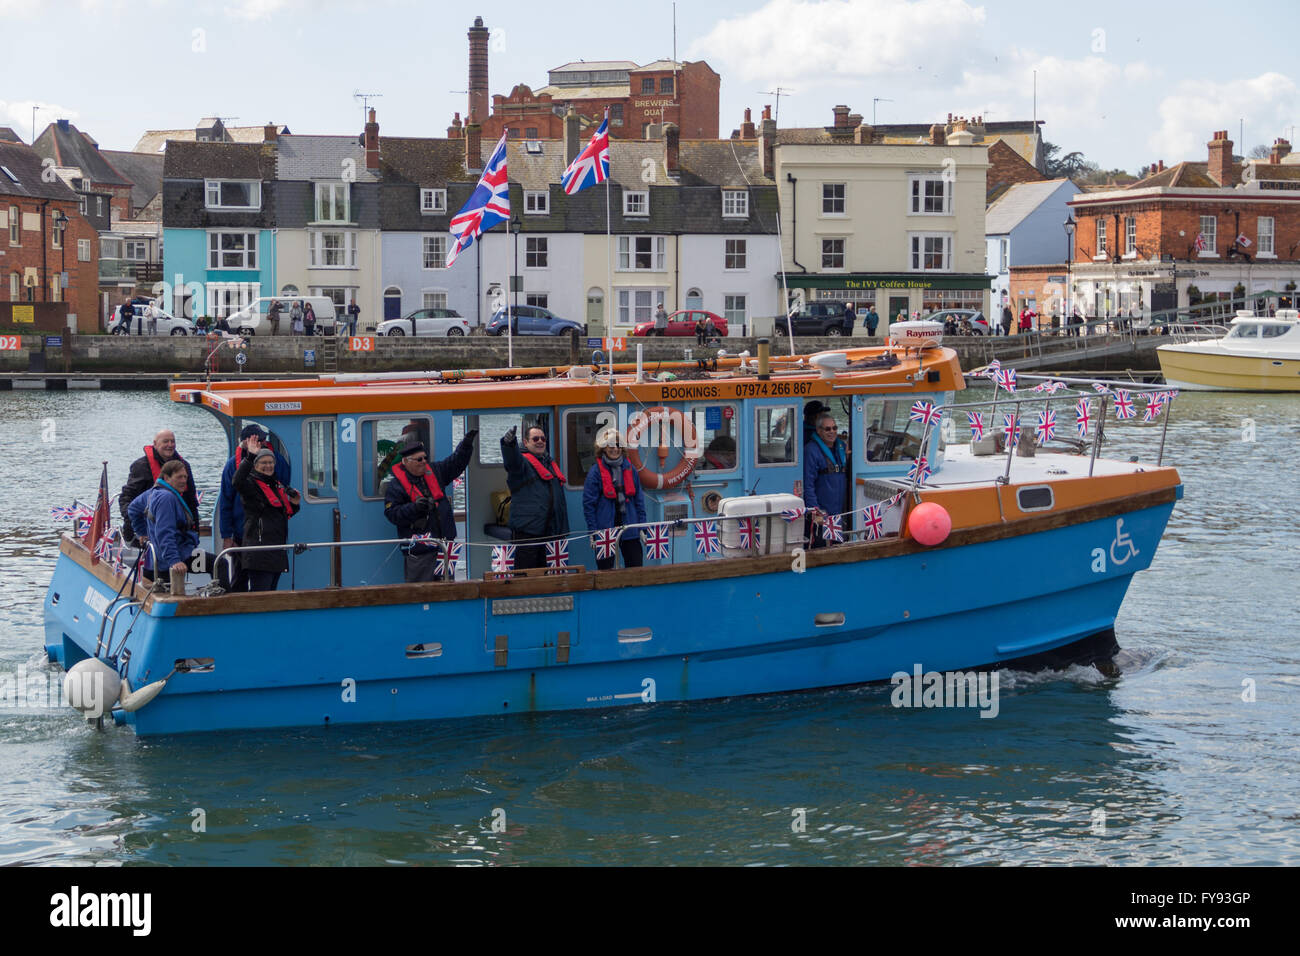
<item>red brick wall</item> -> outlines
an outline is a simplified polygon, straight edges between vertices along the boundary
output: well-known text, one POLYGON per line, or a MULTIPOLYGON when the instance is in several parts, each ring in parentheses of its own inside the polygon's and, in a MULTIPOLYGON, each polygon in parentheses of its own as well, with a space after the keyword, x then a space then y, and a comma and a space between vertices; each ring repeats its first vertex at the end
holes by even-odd
MULTIPOLYGON (((1011 268, 1009 278, 1009 301, 1014 314, 1013 330, 1017 329, 1021 310, 1031 299, 1034 310, 1040 314, 1035 326, 1045 329, 1051 329, 1051 315, 1061 315, 1061 301, 1065 291, 1065 283, 1049 281, 1051 277, 1063 277, 1067 275, 1066 265, 1062 264, 1025 266, 1011 268)), ((1000 305, 995 309, 997 322, 1001 322, 1001 310, 1000 305)))
POLYGON ((678 95, 681 107, 679 123, 682 139, 715 139, 719 138, 720 108, 720 76, 703 62, 692 62, 684 65, 680 73, 679 83, 681 88, 678 95))
POLYGON ((1258 217, 1274 218, 1274 247, 1277 261, 1298 261, 1300 249, 1300 199, 1262 202, 1235 202, 1230 194, 1222 198, 1154 201, 1136 199, 1130 203, 1116 203, 1091 209, 1074 207, 1077 222, 1075 261, 1088 263, 1096 253, 1097 216, 1102 215, 1107 219, 1108 252, 1113 256, 1117 250, 1123 255, 1124 218, 1131 215, 1136 217, 1138 258, 1146 259, 1168 254, 1177 259, 1199 258, 1193 245, 1200 230, 1200 216, 1215 216, 1217 229, 1215 251, 1224 259, 1240 229, 1252 242, 1245 250, 1253 256, 1258 252, 1258 217))
POLYGON ((0 260, 0 301, 10 301, 11 273, 17 272, 20 277, 18 301, 26 302, 28 291, 21 283, 26 268, 37 269, 39 284, 34 290, 34 302, 54 301, 51 282, 63 268, 69 273, 69 288, 62 293, 70 311, 77 314, 79 331, 92 331, 99 328, 98 286, 98 234, 90 223, 79 214, 76 201, 42 200, 0 195, 0 206, 7 214, 11 206, 17 205, 21 213, 44 215, 44 243, 41 231, 21 230, 21 245, 10 246, 8 228, 0 233, 0 248, 5 254, 0 260), (55 210, 61 210, 70 220, 63 238, 64 244, 62 251, 54 246, 50 218, 55 210), (90 240, 90 262, 78 261, 78 239, 90 240))
POLYGON ((1048 179, 1005 142, 998 140, 989 147, 988 156, 990 167, 987 173, 988 190, 1022 183, 1042 181, 1048 179))

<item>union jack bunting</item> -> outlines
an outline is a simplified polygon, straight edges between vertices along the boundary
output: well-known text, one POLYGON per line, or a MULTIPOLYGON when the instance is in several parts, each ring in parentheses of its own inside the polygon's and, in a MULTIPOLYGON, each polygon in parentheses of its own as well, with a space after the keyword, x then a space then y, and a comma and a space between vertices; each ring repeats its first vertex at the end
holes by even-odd
POLYGON ((1036 429, 1040 443, 1044 443, 1054 438, 1056 430, 1056 415, 1055 411, 1050 409, 1039 413, 1036 429))
POLYGON ((1144 410, 1143 419, 1144 422, 1150 422, 1158 418, 1163 410, 1164 401, 1162 396, 1158 394, 1148 396, 1147 404, 1144 410))
POLYGON ((112 552, 111 541, 107 538, 101 538, 95 545, 93 553, 97 559, 106 561, 110 560, 112 552))
POLYGON ((756 549, 760 544, 760 533, 757 523, 751 518, 742 518, 739 522, 740 548, 748 550, 756 549))
POLYGON ((888 500, 888 506, 893 507, 898 506, 904 499, 906 495, 906 492, 898 492, 888 500))
POLYGON ((446 267, 450 268, 459 254, 490 228, 510 217, 506 152, 507 135, 503 134, 487 163, 475 190, 460 211, 450 221, 450 231, 455 240, 448 253, 446 267))
POLYGON ((927 480, 931 473, 931 469, 926 456, 921 456, 913 462, 909 469, 907 476, 910 479, 915 480, 918 484, 922 484, 927 480))
POLYGON ((546 542, 546 563, 549 568, 558 569, 569 565, 568 540, 555 540, 546 542))
POLYGON ((941 411, 932 402, 924 401, 917 401, 911 406, 909 420, 928 425, 933 425, 938 423, 941 417, 941 411))
POLYGON ((998 371, 994 377, 996 385, 1010 392, 1016 392, 1016 371, 1013 369, 1004 369, 998 371))
POLYGON ((668 525, 663 523, 652 525, 646 529, 644 541, 646 549, 646 556, 651 559, 668 559, 669 553, 670 539, 668 525))
POLYGON ((609 178, 610 152, 608 129, 608 114, 583 150, 564 171, 561 178, 561 184, 567 195, 572 195, 588 187, 605 181, 609 178))
POLYGON ((1093 387, 1096 392, 1101 393, 1107 393, 1111 391, 1109 387, 1101 383, 1093 383, 1093 387))
POLYGON ((622 528, 600 529, 590 537, 598 559, 605 560, 616 556, 618 549, 619 534, 622 528))
POLYGON ((839 515, 829 515, 825 517, 822 526, 822 532, 823 538, 826 543, 835 543, 842 542, 844 538, 842 527, 841 518, 839 515))
POLYGON ((1006 441, 1011 448, 1018 448, 1019 434, 1019 422, 1017 416, 1010 414, 1005 414, 1003 429, 1006 441))
POLYGON ((1130 396, 1129 392, 1124 390, 1114 390, 1116 415, 1117 420, 1126 420, 1135 417, 1137 413, 1130 396))
POLYGON ((1000 360, 995 359, 986 366, 983 372, 983 376, 990 379, 995 377, 997 372, 1001 369, 1001 365, 1000 360))
POLYGON ((94 510, 87 505, 83 504, 77 504, 75 507, 75 516, 80 519, 91 520, 94 514, 94 510))
POLYGON ((51 518, 56 521, 72 520, 78 516, 78 507, 73 507, 57 506, 51 509, 51 518))
POLYGON ((205 492, 204 490, 198 490, 196 494, 196 501, 200 504, 202 504, 204 498, 205 492))
POLYGON ((460 562, 463 552, 463 544, 459 542, 449 542, 439 558, 438 571, 441 576, 448 579, 454 578, 456 568, 460 562))
POLYGON ((431 533, 419 533, 411 535, 410 540, 413 542, 430 542, 436 540, 431 533))
POLYGON ((1043 392, 1048 390, 1049 386, 1049 382, 1041 382, 1032 389, 1032 391, 1037 392, 1043 392))
POLYGON ((491 570, 495 572, 507 572, 513 570, 515 561, 516 546, 512 545, 493 546, 492 553, 491 570))
POLYGON ((969 426, 971 430, 974 440, 980 440, 984 437, 985 423, 983 413, 979 412, 967 412, 969 426))
POLYGON ((720 541, 716 521, 705 521, 697 524, 694 531, 696 553, 705 557, 720 553, 720 541))
POLYGON ((782 511, 781 516, 787 522, 791 522, 803 518, 806 513, 806 507, 793 507, 782 511))
POLYGON ((1080 438, 1086 438, 1091 418, 1091 403, 1088 399, 1082 398, 1075 404, 1076 425, 1080 438))
POLYGON ((883 537, 883 515, 880 503, 863 508, 863 526, 868 538, 874 540, 883 537))

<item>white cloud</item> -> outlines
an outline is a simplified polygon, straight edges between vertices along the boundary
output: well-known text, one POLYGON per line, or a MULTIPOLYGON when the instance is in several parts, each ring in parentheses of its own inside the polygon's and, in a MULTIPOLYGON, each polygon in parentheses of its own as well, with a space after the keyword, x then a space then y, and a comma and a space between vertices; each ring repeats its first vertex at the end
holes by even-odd
POLYGON ((690 45, 686 57, 707 59, 730 81, 815 85, 842 82, 847 78, 885 77, 895 81, 916 79, 924 85, 950 84, 957 79, 957 64, 969 61, 984 23, 984 11, 961 0, 772 0, 754 12, 718 22, 709 33, 690 45))
POLYGON ((1206 145, 1215 131, 1226 129, 1234 143, 1234 151, 1241 155, 1259 143, 1271 144, 1275 138, 1288 135, 1288 128, 1300 113, 1300 90, 1294 80, 1279 73, 1269 72, 1253 78, 1223 83, 1208 81, 1185 81, 1161 100, 1158 109, 1161 125, 1147 138, 1147 144, 1157 158, 1165 158, 1168 164, 1186 160, 1203 161, 1207 155, 1206 145), (1240 124, 1244 118, 1246 143, 1238 142, 1240 124))
POLYGON ((224 7, 224 12, 229 16, 235 19, 246 20, 268 20, 286 8, 297 4, 298 0, 237 0, 231 5, 224 7))
POLYGON ((30 141, 33 116, 32 107, 37 106, 41 108, 36 114, 36 134, 38 135, 48 124, 56 119, 65 118, 75 123, 81 114, 77 111, 55 104, 42 101, 12 101, 0 100, 0 125, 10 126, 26 141, 30 141))

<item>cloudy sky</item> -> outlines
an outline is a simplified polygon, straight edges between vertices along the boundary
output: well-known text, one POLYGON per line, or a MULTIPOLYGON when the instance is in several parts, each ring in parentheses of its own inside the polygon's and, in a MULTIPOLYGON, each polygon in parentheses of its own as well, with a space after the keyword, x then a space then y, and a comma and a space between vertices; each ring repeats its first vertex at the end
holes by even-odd
MULTIPOLYGON (((677 5, 677 50, 682 59, 704 59, 722 75, 721 134, 729 135, 748 105, 757 113, 781 87, 780 125, 828 125, 839 102, 881 122, 932 122, 952 113, 1002 120, 1043 118, 1046 139, 1109 168, 1135 169, 1153 160, 1202 159, 1212 131, 1227 128, 1240 153, 1244 149, 1294 135, 1300 123, 1294 40, 1300 16, 1295 0, 1256 0, 1249 4, 1096 2, 1070 5, 1021 0, 692 0, 677 5)), ((354 92, 374 92, 383 134, 443 136, 454 111, 465 112, 466 30, 476 14, 492 29, 491 92, 506 93, 517 83, 544 86, 547 69, 576 59, 627 59, 642 63, 673 55, 672 4, 667 0, 569 5, 485 0, 475 7, 396 0, 0 0, 0 122, 29 138, 35 103, 38 131, 58 116, 69 118, 107 148, 130 149, 145 129, 191 127, 201 115, 229 116, 233 125, 287 124, 296 133, 360 133, 363 112, 354 92)))

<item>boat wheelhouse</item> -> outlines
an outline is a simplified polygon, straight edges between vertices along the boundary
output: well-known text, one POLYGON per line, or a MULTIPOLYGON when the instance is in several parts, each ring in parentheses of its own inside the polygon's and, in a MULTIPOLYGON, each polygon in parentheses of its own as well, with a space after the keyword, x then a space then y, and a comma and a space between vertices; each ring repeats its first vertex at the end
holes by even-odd
MULTIPOLYGON (((1107 408, 1132 409, 1130 392, 1100 393, 1062 381, 1016 393, 1013 373, 983 399, 957 402, 966 386, 954 352, 939 346, 932 330, 902 328, 891 345, 790 357, 722 357, 708 362, 339 376, 303 380, 177 383, 170 397, 216 416, 233 451, 242 426, 258 422, 289 461, 304 504, 291 523, 290 567, 276 592, 214 595, 152 593, 65 534, 46 604, 47 653, 67 668, 95 659, 126 681, 114 714, 142 734, 422 719, 703 699, 889 680, 895 673, 1103 661, 1117 650, 1112 625, 1132 575, 1149 565, 1182 484, 1160 450, 1144 463, 1100 458, 1107 408), (480 439, 456 496, 460 558, 449 581, 407 585, 393 527, 383 516, 384 482, 399 442, 417 436, 439 460, 472 428, 480 439), (537 423, 545 429, 566 479, 571 533, 566 566, 522 572, 509 569, 503 503, 507 487, 497 438, 509 428, 537 423), (625 435, 641 471, 655 551, 642 568, 596 571, 580 502, 598 431, 613 424, 625 435), (825 407, 848 437, 850 503, 810 528, 831 546, 809 549, 801 498, 807 429, 825 407), (1059 408, 1074 402, 1080 440, 1051 449, 1059 408), (949 529, 915 522, 923 507, 949 529)), ((1149 420, 1167 409, 1167 392, 1147 388, 1149 420)))
MULTIPOLYGON (((1172 387, 1208 391, 1300 392, 1300 310, 1284 309, 1271 316, 1262 316, 1248 310, 1239 310, 1222 337, 1196 341, 1175 341, 1158 347, 1157 355, 1166 384, 1172 387)), ((1178 339, 1183 328, 1174 326, 1171 333, 1178 339)), ((1204 327, 1188 327, 1186 331, 1204 332, 1204 327)))

